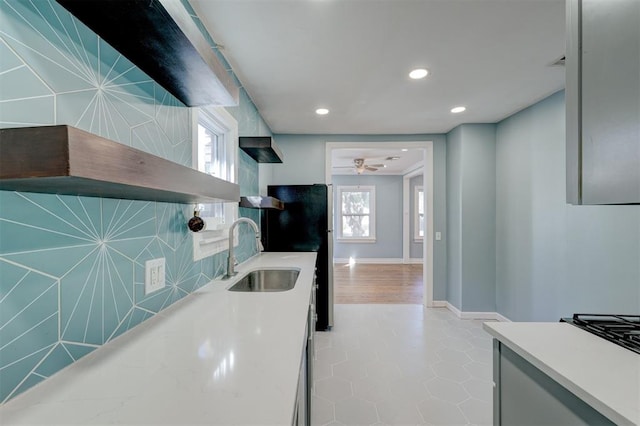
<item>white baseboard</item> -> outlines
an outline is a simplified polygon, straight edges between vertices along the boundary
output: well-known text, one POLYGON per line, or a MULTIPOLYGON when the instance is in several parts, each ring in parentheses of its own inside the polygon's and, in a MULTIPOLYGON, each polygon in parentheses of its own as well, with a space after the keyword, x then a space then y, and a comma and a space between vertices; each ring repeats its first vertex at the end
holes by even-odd
POLYGON ((495 312, 461 312, 460 318, 463 319, 487 320, 496 320, 496 317, 497 313, 495 312))
POLYGON ((447 300, 445 307, 453 313, 459 318, 461 318, 461 311, 456 307, 449 302, 447 300))
POLYGON ((512 322, 510 319, 496 312, 496 314, 495 312, 496 317, 495 319, 500 322, 512 322))
POLYGON ((456 307, 447 301, 433 301, 433 307, 445 307, 457 316, 458 318, 463 319, 488 320, 492 320, 502 322, 512 322, 508 318, 496 312, 465 312, 461 311, 456 307))
MULTIPOLYGON (((356 264, 402 264, 404 259, 400 258, 358 258, 354 260, 356 264)), ((334 258, 333 263, 336 264, 348 264, 350 259, 339 258, 334 258)))

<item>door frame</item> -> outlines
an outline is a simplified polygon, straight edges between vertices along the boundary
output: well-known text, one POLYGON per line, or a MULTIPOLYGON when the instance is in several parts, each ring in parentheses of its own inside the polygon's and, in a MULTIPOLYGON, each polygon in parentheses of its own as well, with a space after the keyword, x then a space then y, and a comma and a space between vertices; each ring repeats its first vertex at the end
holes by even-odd
MULTIPOLYGON (((421 149, 423 153, 423 160, 421 168, 416 169, 416 173, 421 172, 423 176, 423 187, 425 192, 426 234, 423 240, 423 305, 427 307, 433 307, 433 248, 434 244, 433 219, 434 212, 433 205, 433 141, 397 141, 377 142, 366 141, 362 142, 325 142, 325 184, 332 185, 331 165, 332 151, 339 149, 355 149, 363 147, 381 149, 421 149)), ((403 219, 403 248, 405 243, 405 238, 409 231, 404 229, 409 222, 403 219)))

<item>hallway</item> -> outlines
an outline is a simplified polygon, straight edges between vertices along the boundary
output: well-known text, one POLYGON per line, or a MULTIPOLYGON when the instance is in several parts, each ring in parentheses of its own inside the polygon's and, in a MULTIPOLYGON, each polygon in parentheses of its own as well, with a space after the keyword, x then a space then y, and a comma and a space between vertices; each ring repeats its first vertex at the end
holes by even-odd
POLYGON ((467 425, 487 425, 492 423, 492 388, 491 339, 482 329, 482 321, 461 320, 444 308, 426 309, 421 305, 363 304, 340 304, 335 306, 335 325, 331 332, 318 332, 316 340, 317 358, 315 362, 312 425, 424 425, 428 424, 467 425))

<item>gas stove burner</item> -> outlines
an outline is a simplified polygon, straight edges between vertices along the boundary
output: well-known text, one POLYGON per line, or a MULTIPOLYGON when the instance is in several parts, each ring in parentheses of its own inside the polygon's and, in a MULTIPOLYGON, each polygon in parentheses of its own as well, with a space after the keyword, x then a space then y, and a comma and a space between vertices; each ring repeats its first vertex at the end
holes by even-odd
POLYGON ((640 315, 620 315, 598 314, 574 314, 572 318, 563 318, 559 321, 570 323, 576 326, 637 353, 640 354, 640 315))

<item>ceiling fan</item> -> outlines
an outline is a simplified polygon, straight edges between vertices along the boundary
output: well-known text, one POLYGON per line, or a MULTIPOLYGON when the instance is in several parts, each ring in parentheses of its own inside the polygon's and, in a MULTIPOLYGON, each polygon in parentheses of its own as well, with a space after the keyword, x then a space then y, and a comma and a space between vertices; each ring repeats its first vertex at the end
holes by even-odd
POLYGON ((361 158, 355 158, 353 161, 353 166, 338 166, 334 168, 347 168, 354 167, 357 174, 361 174, 365 171, 369 171, 374 172, 381 168, 387 167, 385 164, 366 164, 365 159, 361 158))

